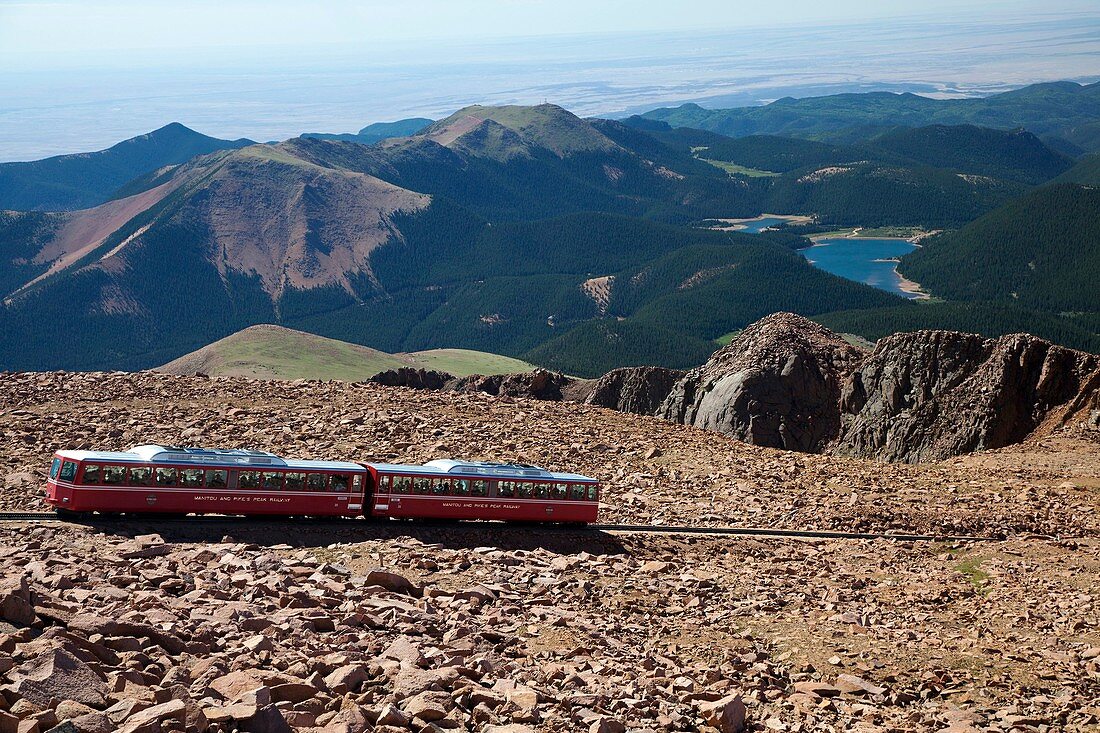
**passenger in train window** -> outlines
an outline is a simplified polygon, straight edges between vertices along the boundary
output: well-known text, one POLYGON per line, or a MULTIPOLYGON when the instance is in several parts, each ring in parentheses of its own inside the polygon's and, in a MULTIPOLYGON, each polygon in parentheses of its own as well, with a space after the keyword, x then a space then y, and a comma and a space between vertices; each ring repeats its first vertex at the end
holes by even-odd
POLYGON ((432 480, 432 493, 435 495, 446 495, 449 493, 450 483, 449 479, 441 479, 437 478, 432 480))
POLYGON ((590 485, 588 488, 588 499, 595 502, 598 498, 598 487, 595 485, 590 485))
POLYGON ((498 491, 498 496, 506 498, 511 498, 515 496, 516 488, 516 482, 508 481, 497 481, 498 491))
POLYGON ((209 488, 225 488, 227 485, 227 470, 206 470, 206 486, 209 488))
POLYGON ((83 474, 83 479, 82 483, 86 485, 97 485, 100 480, 100 475, 101 467, 96 464, 85 464, 83 474))
POLYGON ((583 500, 585 497, 585 486, 582 484, 570 484, 570 498, 574 500, 583 500))
POLYGON ((201 469, 183 469, 182 472, 181 482, 184 487, 195 488, 202 487, 203 483, 204 471, 201 469))
POLYGON ((113 466, 107 465, 103 467, 103 475, 102 480, 104 485, 121 485, 125 483, 126 475, 126 467, 122 466, 113 466))
POLYGON ((311 473, 307 475, 307 490, 315 492, 322 492, 326 490, 327 484, 327 477, 325 474, 315 473, 311 473))
POLYGON ((330 488, 332 492, 347 492, 349 483, 348 476, 344 474, 335 474, 331 476, 330 488))
POLYGON ((283 489, 283 472, 263 472, 263 489, 267 491, 278 491, 283 489))
POLYGON ((534 494, 534 484, 525 481, 523 482, 517 482, 518 494, 520 498, 532 498, 534 494))
POLYGON ((60 470, 59 479, 63 481, 72 481, 75 476, 77 468, 77 463, 72 461, 64 461, 60 470))
POLYGON ((155 474, 155 481, 157 485, 164 486, 177 486, 177 469, 173 467, 161 467, 156 469, 155 474))
POLYGON ((471 485, 470 492, 472 496, 480 497, 484 497, 488 495, 488 482, 485 480, 476 479, 471 481, 471 485))
POLYGON ((535 484, 535 496, 538 498, 545 499, 549 497, 549 484, 542 482, 535 484))
POLYGON ((129 485, 134 486, 149 486, 152 482, 152 469, 148 467, 131 467, 129 470, 129 485))
POLYGON ((304 487, 305 474, 293 472, 295 473, 287 473, 285 477, 285 489, 288 491, 302 491, 304 487))
POLYGON ((470 493, 470 482, 465 479, 456 479, 453 483, 453 492, 455 496, 468 496, 470 493))
POLYGON ((392 478, 393 493, 398 494, 407 494, 411 492, 412 478, 405 476, 396 476, 392 478))
POLYGON ((415 494, 428 494, 430 490, 430 479, 425 477, 418 477, 414 479, 415 494))
POLYGON ((261 477, 259 472, 253 471, 243 471, 239 473, 238 483, 238 487, 242 489, 256 489, 260 488, 261 477))

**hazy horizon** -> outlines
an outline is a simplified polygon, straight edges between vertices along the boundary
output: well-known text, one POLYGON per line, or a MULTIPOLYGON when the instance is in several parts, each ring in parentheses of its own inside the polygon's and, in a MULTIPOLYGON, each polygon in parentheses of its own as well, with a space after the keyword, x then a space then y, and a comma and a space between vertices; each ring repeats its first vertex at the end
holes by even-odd
MULTIPOLYGON (((676 27, 700 21, 691 14, 665 31, 647 28, 668 14, 642 12, 612 33, 607 9, 540 29, 540 35, 517 36, 523 20, 548 11, 545 2, 497 2, 512 14, 488 26, 481 41, 454 34, 439 41, 397 32, 398 20, 376 27, 375 36, 356 42, 350 38, 363 29, 330 13, 301 28, 301 43, 288 47, 285 33, 264 37, 261 31, 292 16, 282 2, 256 20, 258 28, 239 45, 227 44, 225 28, 186 39, 187 28, 156 28, 126 50, 103 48, 134 23, 148 21, 147 12, 104 35, 96 32, 135 4, 116 1, 94 6, 82 3, 0 2, 0 161, 30 160, 58 154, 97 150, 176 121, 216 137, 280 140, 307 132, 355 132, 368 123, 417 116, 438 118, 470 103, 557 103, 579 114, 615 116, 691 101, 714 107, 762 104, 782 96, 809 96, 846 91, 907 91, 939 97, 983 95, 1042 81, 1100 79, 1100 10, 1081 3, 1055 1, 1040 14, 1017 2, 992 0, 954 11, 938 0, 918 15, 874 10, 869 2, 849 0, 836 4, 832 21, 816 20, 808 2, 781 5, 807 10, 795 23, 764 14, 746 15, 746 26, 724 27, 731 14, 726 5, 702 1, 693 7, 715 14, 715 26, 705 30, 676 27), (67 18, 45 41, 29 35, 34 22, 67 18), (83 24, 91 29, 73 49, 52 55, 83 24), (317 42, 327 27, 334 30, 327 43, 317 42), (162 48, 141 48, 155 42, 168 43, 162 48)), ((256 6, 233 1, 222 4, 239 11, 256 6)), ((435 20, 420 30, 424 34, 440 30, 435 20)), ((211 3, 189 4, 213 12, 211 3)))

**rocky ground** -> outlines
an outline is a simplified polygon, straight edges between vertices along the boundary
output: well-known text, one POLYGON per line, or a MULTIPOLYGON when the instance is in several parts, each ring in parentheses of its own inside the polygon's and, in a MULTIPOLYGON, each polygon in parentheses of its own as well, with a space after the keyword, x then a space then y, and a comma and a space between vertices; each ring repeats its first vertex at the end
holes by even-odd
POLYGON ((527 461, 594 474, 606 482, 604 519, 616 522, 913 530, 1005 537, 1005 542, 926 543, 705 538, 395 524, 186 524, 0 525, 0 547, 7 557, 0 585, 0 731, 310 730, 343 731, 462 730, 518 733, 537 730, 1046 731, 1100 730, 1100 536, 1100 440, 1087 430, 1057 430, 1041 441, 931 464, 899 465, 777 451, 738 443, 719 434, 583 405, 333 383, 286 383, 126 374, 20 374, 0 376, 0 469, 3 509, 40 508, 42 474, 55 448, 122 448, 141 442, 255 447, 301 457, 418 461, 448 455, 527 461))

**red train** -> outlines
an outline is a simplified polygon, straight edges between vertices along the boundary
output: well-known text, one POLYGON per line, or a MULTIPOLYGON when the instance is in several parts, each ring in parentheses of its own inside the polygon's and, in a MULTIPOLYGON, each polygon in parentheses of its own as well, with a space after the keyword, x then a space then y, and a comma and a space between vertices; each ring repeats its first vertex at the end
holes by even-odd
POLYGON ((418 465, 292 460, 261 451, 204 449, 141 445, 124 452, 90 451, 57 451, 49 473, 46 501, 61 513, 136 513, 391 517, 531 521, 584 524, 597 520, 600 488, 596 479, 574 474, 551 472, 525 464, 438 460, 418 465))

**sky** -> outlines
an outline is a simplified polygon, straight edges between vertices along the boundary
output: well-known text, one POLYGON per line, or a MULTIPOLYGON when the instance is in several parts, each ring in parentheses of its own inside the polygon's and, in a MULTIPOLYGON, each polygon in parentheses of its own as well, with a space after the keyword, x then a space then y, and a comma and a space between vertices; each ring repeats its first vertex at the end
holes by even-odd
POLYGON ((154 51, 165 61, 190 53, 196 63, 230 59, 264 48, 278 47, 309 56, 355 46, 360 50, 434 39, 455 40, 585 33, 635 32, 841 22, 922 14, 946 19, 957 14, 998 18, 1014 13, 1060 13, 1095 9, 1094 0, 1045 0, 1037 12, 1034 0, 922 0, 918 3, 894 0, 678 0, 674 1, 580 0, 339 0, 312 2, 297 0, 141 0, 0 0, 0 56, 9 68, 101 64, 130 59, 134 53, 154 51))
POLYGON ((420 116, 439 119, 466 105, 557 103, 580 115, 620 116, 689 101, 716 108, 760 104, 782 97, 866 91, 904 91, 941 97, 985 95, 1037 82, 1068 79, 1086 83, 1100 79, 1100 0, 659 0, 328 0, 0 0, 0 163, 100 149, 175 121, 207 134, 230 139, 281 140, 307 132, 353 132, 372 122, 420 116))

